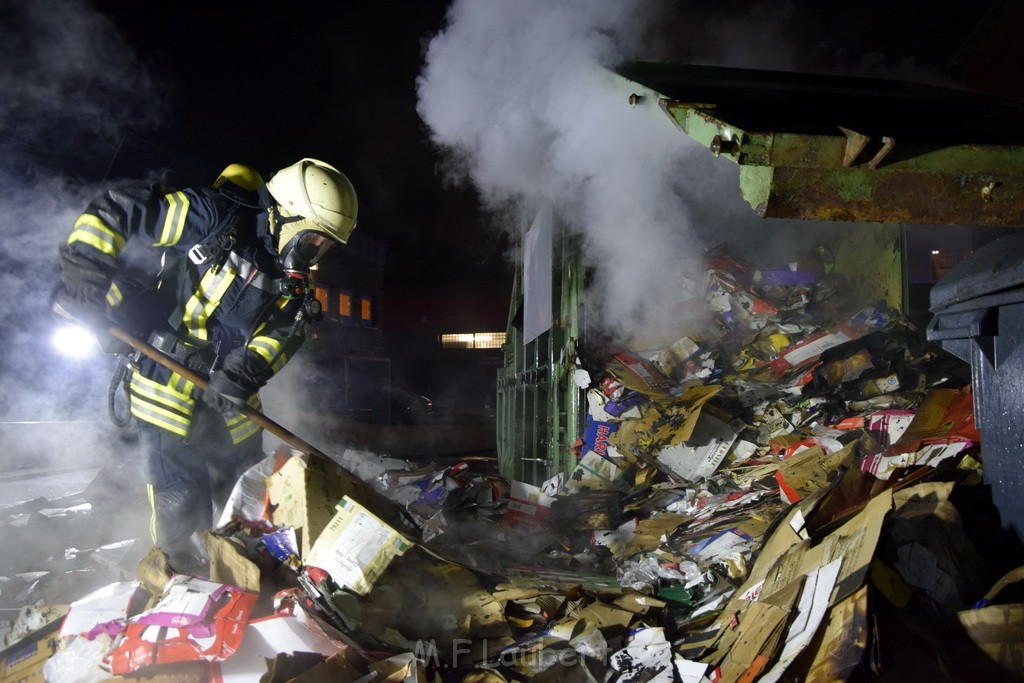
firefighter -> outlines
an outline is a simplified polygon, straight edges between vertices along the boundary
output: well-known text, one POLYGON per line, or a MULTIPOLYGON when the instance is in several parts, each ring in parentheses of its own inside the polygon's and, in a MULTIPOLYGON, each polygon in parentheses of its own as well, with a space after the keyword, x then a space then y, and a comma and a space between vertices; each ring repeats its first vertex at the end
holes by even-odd
POLYGON ((126 352, 96 323, 98 315, 114 317, 122 296, 117 284, 126 243, 136 239, 177 258, 178 267, 163 276, 157 287, 176 287, 166 322, 149 331, 148 343, 209 380, 206 391, 144 356, 131 363, 129 401, 131 413, 138 423, 142 465, 152 511, 152 541, 168 554, 175 569, 196 569, 204 559, 197 532, 211 528, 214 510, 223 505, 240 473, 262 458, 262 429, 237 410, 242 403, 260 411, 259 389, 287 363, 303 342, 305 324, 315 315, 308 280, 310 269, 333 243, 346 243, 356 224, 358 201, 353 186, 343 173, 320 160, 305 158, 274 173, 266 183, 254 169, 239 164, 228 166, 212 186, 171 190, 158 184, 112 189, 93 200, 77 220, 60 254, 62 283, 53 302, 56 313, 92 324, 102 348, 109 353, 126 352))

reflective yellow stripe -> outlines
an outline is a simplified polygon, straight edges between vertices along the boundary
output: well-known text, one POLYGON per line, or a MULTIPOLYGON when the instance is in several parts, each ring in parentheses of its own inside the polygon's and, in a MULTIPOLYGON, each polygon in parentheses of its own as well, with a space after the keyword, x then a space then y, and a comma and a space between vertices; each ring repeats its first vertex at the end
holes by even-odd
POLYGON ((215 273, 213 269, 208 270, 202 279, 198 290, 190 299, 185 307, 183 321, 189 333, 198 339, 207 340, 208 334, 205 325, 209 317, 219 304, 225 293, 236 275, 236 271, 226 266, 215 273))
MULTIPOLYGON (((242 442, 260 432, 262 428, 241 412, 230 419, 226 421, 232 441, 236 445, 242 442)), ((262 402, 258 393, 250 397, 246 402, 248 406, 258 411, 262 411, 262 402)))
POLYGON ((249 419, 243 417, 243 422, 231 428, 230 433, 233 443, 238 444, 260 432, 260 427, 249 419))
POLYGON ((105 298, 107 303, 110 307, 115 308, 123 302, 123 295, 116 283, 111 283, 105 298))
POLYGON ((101 252, 116 258, 124 248, 125 244, 124 237, 116 233, 108 227, 96 216, 89 214, 82 214, 76 222, 74 229, 69 236, 68 241, 69 245, 76 242, 86 244, 101 252))
POLYGON ((176 373, 172 373, 167 386, 187 396, 191 397, 195 384, 176 373))
POLYGON ((167 246, 176 244, 181 238, 190 203, 184 192, 179 191, 165 195, 165 199, 169 204, 160 239, 152 246, 167 246))
POLYGON ((190 415, 193 409, 194 401, 189 394, 177 391, 173 388, 149 379, 137 373, 133 373, 130 385, 132 392, 143 398, 178 409, 186 415, 190 415))
POLYGON ((150 505, 151 512, 149 532, 153 546, 157 545, 157 530, 155 494, 155 487, 151 484, 147 484, 147 495, 150 505))
POLYGON ((151 404, 142 404, 134 400, 131 404, 131 412, 137 418, 183 437, 187 436, 190 420, 151 404))
MULTIPOLYGON (((288 304, 290 300, 283 298, 285 297, 280 297, 275 301, 275 305, 279 310, 283 310, 288 304)), ((267 323, 262 321, 253 331, 254 336, 260 335, 265 328, 267 323)))
POLYGON ((288 359, 285 353, 279 353, 282 348, 281 342, 269 337, 258 337, 253 339, 247 348, 259 354, 269 364, 273 360, 272 370, 275 372, 279 371, 286 363, 288 359))

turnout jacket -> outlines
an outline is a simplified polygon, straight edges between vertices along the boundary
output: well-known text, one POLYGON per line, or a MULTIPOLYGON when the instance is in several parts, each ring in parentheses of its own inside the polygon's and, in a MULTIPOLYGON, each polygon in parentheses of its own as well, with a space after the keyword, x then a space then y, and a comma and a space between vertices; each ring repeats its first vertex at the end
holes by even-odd
MULTIPOLYGON (((304 342, 303 326, 296 324, 302 300, 284 298, 279 291, 283 270, 267 228, 266 209, 272 202, 265 188, 249 192, 228 181, 218 188, 197 188, 169 191, 157 185, 109 190, 91 202, 77 220, 61 253, 62 277, 72 294, 85 300, 105 299, 108 306, 115 309, 123 298, 117 280, 127 242, 139 239, 154 248, 178 253, 176 309, 168 313, 167 331, 187 348, 215 355, 214 367, 221 367, 231 380, 252 392, 248 405, 260 409, 258 390, 285 364, 304 342)), ((131 413, 138 419, 185 438, 193 418, 198 393, 193 383, 147 358, 141 358, 130 379, 131 413)), ((258 434, 261 428, 241 414, 227 421, 235 444, 258 434)))

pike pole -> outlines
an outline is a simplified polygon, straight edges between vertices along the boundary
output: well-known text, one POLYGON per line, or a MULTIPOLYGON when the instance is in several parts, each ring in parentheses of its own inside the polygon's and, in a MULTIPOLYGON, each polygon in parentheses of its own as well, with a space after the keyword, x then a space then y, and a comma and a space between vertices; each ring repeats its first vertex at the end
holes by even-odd
MULTIPOLYGON (((208 384, 207 379, 154 347, 115 325, 107 324, 106 331, 114 337, 134 348, 149 358, 191 382, 200 389, 206 391, 208 384)), ((244 404, 238 405, 239 411, 255 423, 281 439, 301 452, 331 459, 327 455, 257 410, 244 404)))
MULTIPOLYGON (((390 524, 394 525, 402 521, 418 527, 414 520, 396 503, 387 498, 350 472, 329 456, 251 406, 243 404, 238 406, 240 412, 255 423, 299 451, 308 455, 323 458, 336 464, 345 476, 351 489, 351 497, 390 524)), ((180 375, 202 390, 206 390, 208 385, 207 379, 151 345, 139 339, 122 328, 104 320, 102 324, 108 333, 164 367, 180 375)))

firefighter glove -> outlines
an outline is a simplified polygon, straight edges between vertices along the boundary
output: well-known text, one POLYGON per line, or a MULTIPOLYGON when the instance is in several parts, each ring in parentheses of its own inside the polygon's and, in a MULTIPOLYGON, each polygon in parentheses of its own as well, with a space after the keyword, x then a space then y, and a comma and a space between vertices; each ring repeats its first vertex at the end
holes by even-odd
POLYGON ((91 327, 95 327, 99 321, 105 317, 105 304, 101 301, 94 299, 81 290, 64 285, 60 285, 56 290, 52 307, 53 312, 62 317, 83 323, 91 327))
POLYGON ((52 306, 53 312, 59 316, 79 323, 84 326, 92 333, 101 349, 106 354, 115 354, 126 355, 132 352, 132 347, 112 335, 107 328, 106 306, 104 302, 93 300, 82 292, 63 284, 57 289, 52 306))
POLYGON ((207 388, 203 395, 204 402, 218 411, 226 417, 235 417, 239 412, 239 407, 243 405, 253 392, 245 388, 232 379, 222 370, 215 370, 210 377, 207 388))

